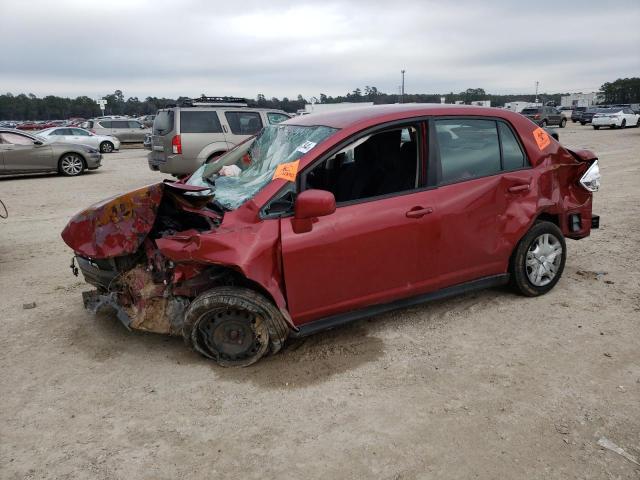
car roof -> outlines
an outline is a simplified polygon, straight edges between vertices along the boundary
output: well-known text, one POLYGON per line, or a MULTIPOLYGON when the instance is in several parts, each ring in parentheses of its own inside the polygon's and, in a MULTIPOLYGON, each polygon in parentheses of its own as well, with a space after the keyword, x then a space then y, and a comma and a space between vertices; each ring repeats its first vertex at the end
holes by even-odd
POLYGON ((339 129, 358 124, 375 124, 390 121, 421 116, 445 116, 449 115, 458 116, 487 116, 505 118, 510 118, 520 115, 505 109, 464 105, 432 104, 387 104, 352 108, 314 114, 298 116, 281 123, 283 124, 305 126, 316 126, 321 125, 339 129))

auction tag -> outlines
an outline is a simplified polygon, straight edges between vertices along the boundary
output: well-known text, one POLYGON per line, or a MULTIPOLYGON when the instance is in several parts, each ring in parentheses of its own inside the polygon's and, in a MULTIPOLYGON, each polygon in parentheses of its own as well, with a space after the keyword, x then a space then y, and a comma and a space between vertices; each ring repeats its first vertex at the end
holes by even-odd
POLYGON ((295 150, 304 154, 306 153, 316 146, 316 142, 306 141, 295 150))
POLYGON ((297 173, 299 164, 299 160, 295 161, 278 165, 274 173, 273 179, 282 179, 293 182, 296 178, 297 173))
POLYGON ((542 150, 548 146, 551 142, 548 134, 544 129, 540 127, 533 131, 533 135, 539 149, 542 150))

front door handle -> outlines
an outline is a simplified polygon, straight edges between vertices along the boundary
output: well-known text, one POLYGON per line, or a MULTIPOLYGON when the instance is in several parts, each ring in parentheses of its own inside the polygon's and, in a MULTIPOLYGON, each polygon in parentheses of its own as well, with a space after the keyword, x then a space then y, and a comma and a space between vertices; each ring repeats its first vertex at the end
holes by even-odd
POLYGON ((419 207, 413 207, 412 209, 406 212, 406 217, 409 218, 420 218, 424 216, 433 212, 433 208, 431 207, 425 207, 427 208, 419 207))

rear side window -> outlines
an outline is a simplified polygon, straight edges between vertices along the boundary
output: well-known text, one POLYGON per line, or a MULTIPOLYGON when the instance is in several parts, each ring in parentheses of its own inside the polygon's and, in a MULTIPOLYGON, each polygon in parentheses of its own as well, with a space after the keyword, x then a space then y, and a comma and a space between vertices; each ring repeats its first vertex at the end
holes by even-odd
POLYGON ((268 122, 271 124, 277 124, 289 119, 290 118, 286 115, 280 113, 272 112, 268 112, 267 115, 268 122))
POLYGON ((216 111, 180 111, 180 133, 222 133, 222 129, 218 115, 216 111))
POLYGON ((500 138, 500 142, 502 149, 502 155, 503 169, 507 171, 519 169, 525 167, 525 156, 520 145, 511 129, 505 124, 501 122, 498 122, 498 127, 500 138))
POLYGON ((440 153, 442 177, 442 183, 449 183, 496 174, 501 171, 499 140, 495 121, 487 120, 448 119, 444 120, 436 120, 435 124, 440 153))
POLYGON ((153 135, 165 135, 170 132, 174 129, 174 110, 168 110, 166 111, 159 111, 156 116, 153 123, 153 135))
POLYGON ((142 124, 136 121, 128 121, 128 128, 132 128, 133 129, 135 128, 140 129, 142 126, 142 124))
POLYGON ((126 129, 130 128, 129 123, 128 121, 112 121, 111 124, 111 128, 118 129, 126 129))
POLYGON ((97 125, 103 128, 112 128, 112 121, 109 121, 105 120, 105 121, 96 122, 97 125))
POLYGON ((242 135, 253 135, 259 132, 262 127, 262 122, 259 113, 253 112, 225 112, 226 119, 233 134, 242 135))
POLYGON ((539 113, 539 109, 535 108, 524 108, 521 113, 524 115, 529 115, 539 113))

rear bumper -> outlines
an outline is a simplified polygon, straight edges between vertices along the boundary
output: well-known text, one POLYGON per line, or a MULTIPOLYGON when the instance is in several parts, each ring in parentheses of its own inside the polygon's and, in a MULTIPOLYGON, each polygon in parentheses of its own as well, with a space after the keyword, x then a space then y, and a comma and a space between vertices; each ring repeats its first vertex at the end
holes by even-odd
POLYGON ((200 167, 202 163, 199 159, 193 158, 187 158, 182 155, 167 155, 163 152, 150 151, 148 155, 148 162, 149 168, 153 171, 159 171, 163 173, 178 175, 185 175, 193 173, 196 169, 200 167))

